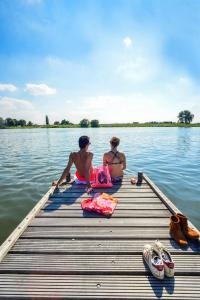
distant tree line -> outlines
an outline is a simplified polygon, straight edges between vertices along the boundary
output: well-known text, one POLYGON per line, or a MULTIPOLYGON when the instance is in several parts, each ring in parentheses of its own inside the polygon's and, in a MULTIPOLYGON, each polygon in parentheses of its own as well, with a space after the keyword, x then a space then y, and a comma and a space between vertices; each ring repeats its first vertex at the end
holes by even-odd
POLYGON ((69 121, 65 119, 64 118, 61 122, 57 121, 54 122, 54 125, 75 125, 69 121))
POLYGON ((0 118, 0 127, 7 127, 22 126, 20 127, 29 126, 33 126, 33 123, 31 121, 27 122, 27 121, 23 119, 17 120, 18 119, 7 117, 9 118, 3 119, 1 116, 0 118))
MULTIPOLYGON (((93 127, 98 127, 100 126, 99 121, 100 120, 95 119, 90 121, 87 119, 82 119, 79 123, 80 127, 84 128, 93 127)), ((65 119, 61 121, 62 122, 56 121, 54 123, 54 125, 75 125, 69 121, 65 119)))
POLYGON ((87 119, 82 119, 79 124, 81 128, 82 127, 85 128, 92 126, 90 127, 96 127, 96 128, 100 126, 99 121, 100 120, 95 119, 90 121, 87 119))
MULTIPOLYGON (((54 122, 54 126, 72 126, 77 127, 78 125, 83 128, 93 127, 94 128, 100 127, 100 125, 99 120, 95 119, 91 120, 91 121, 85 118, 78 123, 80 124, 74 124, 64 118, 61 122, 57 121, 54 122)), ((27 121, 23 119, 17 120, 18 119, 7 117, 9 118, 4 119, 0 116, 0 126, 1 128, 8 127, 15 127, 19 126, 23 127, 28 126, 39 126, 43 127, 44 126, 34 124, 30 121, 27 122, 27 121)), ((188 110, 184 110, 178 113, 178 123, 181 124, 190 124, 194 118, 194 114, 193 114, 188 110)), ((132 125, 147 124, 177 124, 176 122, 168 121, 160 121, 162 122, 155 121, 152 121, 143 123, 136 122, 132 122, 132 125)), ((45 119, 46 126, 51 126, 50 123, 48 115, 47 116, 46 114, 45 119)), ((131 123, 116 123, 114 124, 110 124, 111 126, 114 125, 126 125, 130 127, 131 123)), ((101 126, 107 125, 105 124, 101 124, 101 126)))

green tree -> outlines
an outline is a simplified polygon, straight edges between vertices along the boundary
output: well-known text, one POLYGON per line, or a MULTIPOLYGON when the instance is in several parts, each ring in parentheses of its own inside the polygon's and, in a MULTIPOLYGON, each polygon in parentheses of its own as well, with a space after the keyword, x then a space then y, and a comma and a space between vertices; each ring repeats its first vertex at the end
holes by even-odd
POLYGON ((61 125, 69 125, 70 123, 68 120, 64 119, 61 121, 61 125))
POLYGON ((13 119, 14 125, 14 126, 18 126, 19 124, 18 125, 18 120, 17 119, 13 119))
POLYGON ((1 116, 0 118, 0 127, 3 127, 5 124, 4 120, 1 116))
POLYGON ((82 119, 79 124, 80 124, 81 127, 85 128, 89 127, 90 123, 88 119, 82 119))
POLYGON ((185 110, 180 112, 179 111, 178 120, 180 123, 190 124, 192 121, 194 117, 194 113, 193 115, 189 110, 185 110))
POLYGON ((33 126, 33 124, 30 120, 27 124, 27 126, 33 126))
POLYGON ((59 121, 55 121, 54 124, 55 125, 60 125, 60 122, 59 121))
POLYGON ((46 125, 49 125, 49 119, 47 115, 46 116, 46 125))
POLYGON ((17 120, 17 125, 22 126, 26 126, 26 121, 22 119, 21 118, 18 122, 17 120))
POLYGON ((15 120, 11 118, 6 118, 5 123, 5 125, 9 127, 14 126, 15 126, 15 120))
POLYGON ((90 125, 91 123, 91 127, 99 127, 99 120, 93 119, 95 120, 91 120, 90 125))

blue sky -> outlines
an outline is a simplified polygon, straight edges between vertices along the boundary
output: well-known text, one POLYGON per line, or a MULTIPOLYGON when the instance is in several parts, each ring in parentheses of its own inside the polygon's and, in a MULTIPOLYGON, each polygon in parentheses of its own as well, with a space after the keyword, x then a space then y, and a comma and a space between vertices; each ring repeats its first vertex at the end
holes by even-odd
POLYGON ((73 122, 77 122, 84 117, 91 119, 97 118, 102 122, 124 122, 160 120, 169 120, 176 121, 178 112, 184 109, 190 109, 195 115, 195 122, 200 121, 200 0, 176 0, 170 1, 152 0, 98 0, 0 0, 0 116, 5 117, 25 118, 34 122, 43 123, 47 113, 51 122, 65 118, 73 122))

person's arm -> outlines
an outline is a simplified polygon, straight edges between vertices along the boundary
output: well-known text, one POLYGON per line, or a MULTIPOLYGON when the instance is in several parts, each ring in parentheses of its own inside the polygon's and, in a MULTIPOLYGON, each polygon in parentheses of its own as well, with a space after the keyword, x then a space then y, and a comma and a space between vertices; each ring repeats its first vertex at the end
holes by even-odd
POLYGON ((126 157, 123 152, 122 156, 123 154, 123 160, 122 162, 123 170, 127 169, 126 168, 126 157))
POLYGON ((84 178, 85 176, 87 187, 91 188, 89 187, 91 187, 90 182, 90 172, 92 165, 93 154, 91 152, 88 156, 87 161, 86 159, 85 171, 84 178))
POLYGON ((72 153, 69 155, 68 163, 61 176, 57 182, 56 184, 54 181, 53 185, 56 185, 57 188, 67 176, 68 175, 73 164, 72 153))
POLYGON ((107 162, 106 155, 105 153, 103 156, 103 166, 107 166, 107 162))

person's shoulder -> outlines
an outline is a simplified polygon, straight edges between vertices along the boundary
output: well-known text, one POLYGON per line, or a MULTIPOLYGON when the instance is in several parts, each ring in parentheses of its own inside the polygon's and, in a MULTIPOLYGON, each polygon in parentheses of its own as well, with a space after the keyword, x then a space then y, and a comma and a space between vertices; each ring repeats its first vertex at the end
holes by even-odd
POLYGON ((69 156, 69 157, 73 159, 73 158, 77 156, 78 152, 71 152, 69 156))
POLYGON ((109 156, 110 154, 110 152, 106 152, 105 151, 104 156, 109 156))
POLYGON ((93 158, 93 153, 91 152, 87 152, 87 159, 88 159, 92 160, 93 158))
POLYGON ((77 152, 71 152, 70 155, 71 156, 77 155, 77 152))
POLYGON ((120 152, 119 151, 119 155, 123 157, 126 157, 125 154, 126 153, 120 152))

